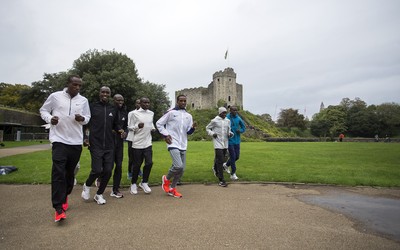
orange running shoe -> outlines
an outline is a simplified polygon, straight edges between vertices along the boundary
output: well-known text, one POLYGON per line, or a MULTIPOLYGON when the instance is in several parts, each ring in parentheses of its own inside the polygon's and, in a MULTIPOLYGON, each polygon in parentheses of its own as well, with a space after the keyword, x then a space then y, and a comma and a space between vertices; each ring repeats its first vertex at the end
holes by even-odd
POLYGON ((66 215, 65 211, 63 211, 57 212, 56 210, 55 215, 55 222, 58 222, 64 219, 66 219, 66 215))
POLYGON ((172 196, 176 198, 182 198, 182 194, 179 193, 176 189, 177 188, 171 188, 168 193, 168 195, 172 196))
POLYGON ((62 209, 65 211, 67 211, 68 207, 69 207, 68 202, 68 197, 67 195, 65 203, 62 204, 62 209))
POLYGON ((162 189, 167 193, 169 193, 170 187, 170 180, 167 179, 165 174, 164 176, 163 174, 162 179, 162 189))

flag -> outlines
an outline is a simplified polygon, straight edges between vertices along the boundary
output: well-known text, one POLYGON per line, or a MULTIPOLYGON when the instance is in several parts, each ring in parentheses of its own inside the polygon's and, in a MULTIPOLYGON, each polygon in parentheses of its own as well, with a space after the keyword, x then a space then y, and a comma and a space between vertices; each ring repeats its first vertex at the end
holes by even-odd
POLYGON ((224 58, 225 58, 225 61, 227 59, 228 55, 228 50, 226 50, 224 58))

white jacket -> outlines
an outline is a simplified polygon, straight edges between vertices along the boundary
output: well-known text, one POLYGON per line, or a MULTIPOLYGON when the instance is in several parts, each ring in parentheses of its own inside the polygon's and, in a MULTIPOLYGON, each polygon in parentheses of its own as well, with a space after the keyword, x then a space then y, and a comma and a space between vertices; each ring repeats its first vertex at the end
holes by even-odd
POLYGON ((151 111, 140 108, 140 109, 132 111, 132 115, 128 121, 128 127, 129 131, 133 131, 134 135, 132 141, 132 148, 143 149, 148 147, 152 145, 152 140, 151 131, 155 129, 153 122, 154 113, 151 111), (138 123, 144 123, 143 128, 139 128, 138 123))
POLYGON ((228 138, 234 134, 231 131, 230 124, 230 120, 221 118, 220 116, 216 116, 215 118, 211 120, 209 124, 206 126, 206 130, 209 136, 213 138, 214 149, 227 149, 228 147, 228 138), (217 134, 217 138, 212 137, 215 134, 217 134))
POLYGON ((82 126, 88 123, 91 117, 88 101, 86 98, 78 94, 72 98, 66 91, 66 87, 63 91, 58 91, 51 94, 40 109, 41 118, 47 123, 51 124, 51 119, 54 115, 59 117, 58 124, 50 126, 49 139, 51 143, 56 142, 60 142, 69 145, 82 145, 83 141, 83 130, 82 126), (79 122, 75 120, 75 114, 79 114, 85 118, 83 122, 79 122))
POLYGON ((133 113, 135 110, 128 112, 128 133, 126 139, 127 141, 131 141, 132 142, 134 137, 134 133, 133 129, 131 130, 130 131, 129 126, 132 126, 133 122, 132 118, 133 114, 133 113))
POLYGON ((175 148, 181 150, 187 150, 187 135, 194 132, 192 116, 184 109, 175 108, 170 110, 166 113, 156 122, 156 126, 159 132, 165 137, 169 135, 172 137, 172 143, 167 145, 168 149, 175 148))

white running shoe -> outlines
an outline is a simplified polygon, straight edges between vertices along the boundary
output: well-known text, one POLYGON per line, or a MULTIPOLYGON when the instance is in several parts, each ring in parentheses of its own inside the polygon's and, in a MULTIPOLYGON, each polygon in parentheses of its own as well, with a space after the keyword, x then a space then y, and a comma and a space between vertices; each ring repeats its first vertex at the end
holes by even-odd
POLYGON ((130 191, 129 190, 130 194, 136 195, 138 193, 137 189, 137 185, 135 184, 131 184, 130 191))
POLYGON ((88 187, 87 188, 86 183, 84 183, 83 188, 83 190, 81 196, 84 200, 89 200, 90 198, 90 187, 88 187))
POLYGON ((77 180, 78 179, 74 178, 74 187, 77 183, 77 180))
POLYGON ((139 182, 139 187, 143 189, 144 192, 148 194, 149 193, 151 193, 151 190, 149 186, 148 187, 148 183, 145 183, 141 182, 140 184, 139 182))
POLYGON ((236 176, 235 172, 234 174, 232 174, 230 178, 232 179, 230 180, 236 180, 240 179, 236 176))
POLYGON ((229 165, 228 167, 226 163, 223 163, 223 167, 224 171, 228 173, 229 175, 231 173, 229 169, 229 165))
POLYGON ((98 195, 97 193, 94 197, 94 199, 97 203, 97 204, 101 205, 106 204, 106 200, 104 199, 102 194, 98 195))
POLYGON ((111 190, 110 196, 112 197, 119 198, 123 198, 123 194, 121 192, 117 191, 116 192, 112 191, 111 190))

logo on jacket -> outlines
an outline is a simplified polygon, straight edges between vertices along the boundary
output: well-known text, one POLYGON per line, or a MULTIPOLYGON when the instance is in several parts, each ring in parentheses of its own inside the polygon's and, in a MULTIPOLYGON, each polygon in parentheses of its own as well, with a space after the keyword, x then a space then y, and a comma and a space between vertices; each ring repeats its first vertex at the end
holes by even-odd
POLYGON ((109 115, 111 117, 114 115, 110 112, 109 115))

